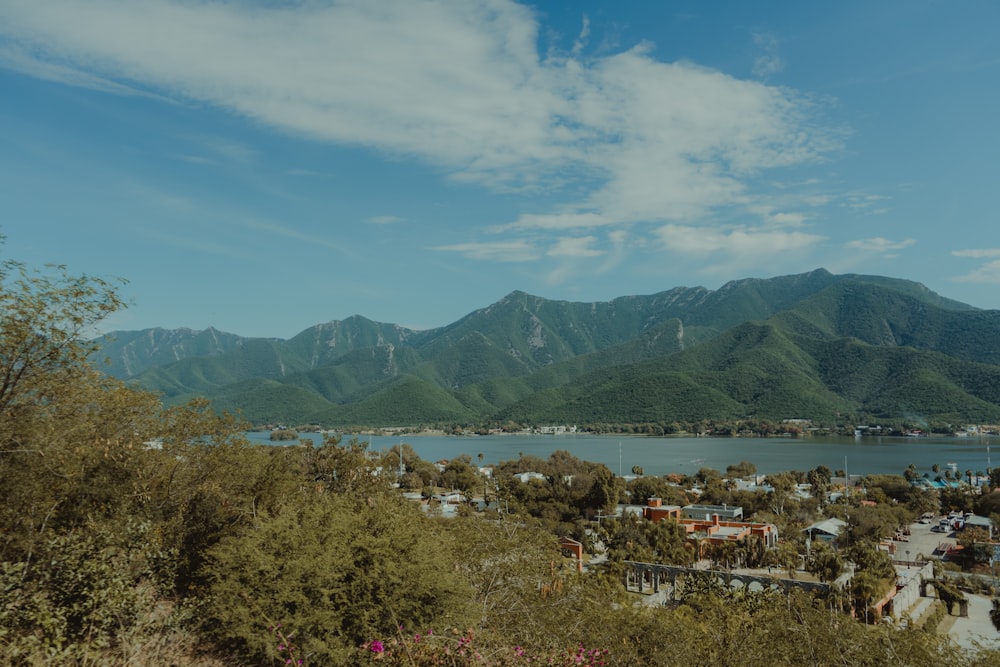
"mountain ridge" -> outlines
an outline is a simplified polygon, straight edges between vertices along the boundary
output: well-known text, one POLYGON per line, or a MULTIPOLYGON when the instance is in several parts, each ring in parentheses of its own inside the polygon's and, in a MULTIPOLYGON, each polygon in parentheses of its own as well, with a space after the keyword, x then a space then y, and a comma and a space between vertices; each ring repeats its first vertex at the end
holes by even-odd
POLYGON ((99 341, 102 354, 111 358, 110 373, 163 395, 167 402, 204 394, 220 408, 240 411, 253 422, 275 414, 276 404, 288 412, 282 421, 389 425, 407 421, 487 421, 499 419, 573 421, 652 418, 662 422, 682 414, 713 418, 765 415, 769 417, 846 414, 891 416, 910 400, 890 392, 865 392, 821 371, 829 347, 848 341, 864 347, 872 369, 839 369, 848 378, 868 374, 867 385, 889 382, 892 362, 912 370, 901 385, 917 397, 916 407, 947 418, 1000 417, 993 391, 994 369, 1000 370, 1000 311, 981 310, 938 295, 917 282, 879 276, 835 274, 819 269, 798 275, 732 280, 716 290, 682 286, 647 295, 629 295, 602 302, 556 301, 517 290, 442 327, 418 331, 356 315, 311 326, 287 340, 244 338, 213 329, 116 332, 99 341), (971 381, 970 364, 977 367, 986 387, 971 381), (939 400, 923 386, 936 387, 939 400), (599 383, 593 374, 607 374, 599 383))

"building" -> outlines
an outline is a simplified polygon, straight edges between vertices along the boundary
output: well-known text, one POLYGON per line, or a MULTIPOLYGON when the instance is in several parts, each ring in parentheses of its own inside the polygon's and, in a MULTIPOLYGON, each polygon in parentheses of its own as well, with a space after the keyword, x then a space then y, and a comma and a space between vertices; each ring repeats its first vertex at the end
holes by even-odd
POLYGON ((681 518, 691 520, 710 521, 717 516, 720 520, 727 521, 735 521, 743 518, 743 511, 741 506, 714 505, 692 504, 681 508, 681 518))
POLYGON ((848 525, 845 521, 837 518, 829 518, 812 524, 803 530, 808 535, 810 540, 820 540, 828 542, 835 540, 848 525))
POLYGON ((738 521, 743 515, 742 507, 737 506, 693 505, 682 507, 674 505, 663 505, 661 499, 655 497, 649 499, 646 506, 642 507, 642 516, 648 520, 656 522, 668 519, 676 522, 685 529, 688 540, 696 547, 699 558, 703 556, 704 547, 713 543, 738 542, 753 537, 759 537, 766 548, 772 548, 777 545, 778 535, 777 527, 771 524, 738 521))
POLYGON ((661 498, 653 497, 648 499, 647 505, 642 507, 642 517, 653 522, 658 522, 665 519, 670 519, 679 522, 681 518, 681 507, 676 505, 671 505, 663 506, 661 498))

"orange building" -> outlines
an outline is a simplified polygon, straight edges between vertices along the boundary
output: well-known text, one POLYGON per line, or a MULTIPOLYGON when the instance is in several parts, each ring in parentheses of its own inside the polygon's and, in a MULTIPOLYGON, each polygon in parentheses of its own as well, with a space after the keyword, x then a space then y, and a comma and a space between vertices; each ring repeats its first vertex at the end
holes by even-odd
MULTIPOLYGON (((666 519, 673 520, 685 529, 689 540, 699 545, 699 556, 701 556, 701 548, 707 543, 716 543, 741 541, 753 536, 760 537, 766 548, 772 548, 777 545, 778 533, 776 526, 772 524, 727 520, 722 520, 719 513, 713 513, 709 519, 697 519, 683 518, 684 508, 677 506, 664 506, 658 497, 649 499, 642 513, 645 519, 656 522, 666 519)), ((719 510, 729 512, 739 508, 726 507, 719 510)), ((711 511, 711 506, 699 506, 698 509, 711 511)))

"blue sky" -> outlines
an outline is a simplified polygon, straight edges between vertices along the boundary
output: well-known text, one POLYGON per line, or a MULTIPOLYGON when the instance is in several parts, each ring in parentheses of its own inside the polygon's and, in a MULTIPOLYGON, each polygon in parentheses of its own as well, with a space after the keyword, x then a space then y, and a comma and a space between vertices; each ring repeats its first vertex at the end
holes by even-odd
POLYGON ((0 5, 0 148, 1 256, 34 265, 65 263, 72 272, 128 279, 122 292, 133 305, 107 322, 107 329, 213 327, 247 336, 290 337, 309 326, 355 314, 420 329, 444 325, 517 289, 548 298, 588 302, 700 284, 714 289, 731 279, 791 274, 823 267, 835 273, 868 273, 910 279, 979 308, 1000 309, 1000 235, 996 221, 1000 147, 1000 4, 993 2, 625 2, 568 1, 521 4, 504 0, 211 1, 203 0, 4 0, 0 5))

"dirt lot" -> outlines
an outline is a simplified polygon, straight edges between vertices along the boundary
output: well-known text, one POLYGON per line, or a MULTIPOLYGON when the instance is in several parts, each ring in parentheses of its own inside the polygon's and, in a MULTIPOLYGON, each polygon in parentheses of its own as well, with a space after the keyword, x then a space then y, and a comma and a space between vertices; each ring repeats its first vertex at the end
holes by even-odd
POLYGON ((915 523, 910 526, 910 535, 904 536, 907 541, 895 541, 896 552, 894 558, 898 560, 918 560, 929 559, 933 556, 938 558, 943 554, 935 552, 938 546, 944 544, 954 545, 956 541, 955 531, 941 532, 933 532, 933 528, 938 525, 938 518, 933 518, 929 524, 915 523))

